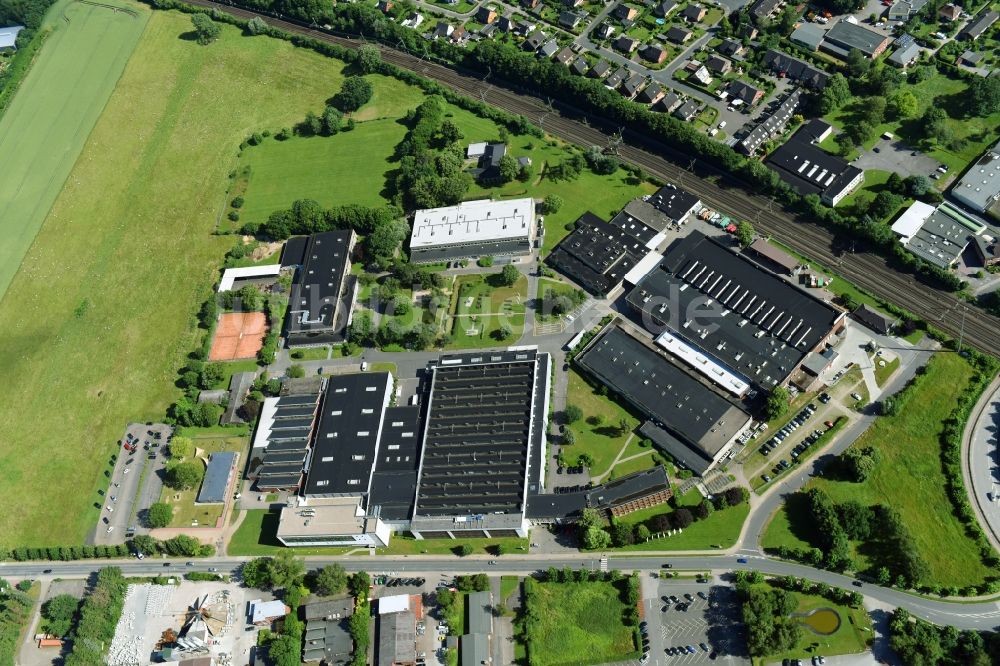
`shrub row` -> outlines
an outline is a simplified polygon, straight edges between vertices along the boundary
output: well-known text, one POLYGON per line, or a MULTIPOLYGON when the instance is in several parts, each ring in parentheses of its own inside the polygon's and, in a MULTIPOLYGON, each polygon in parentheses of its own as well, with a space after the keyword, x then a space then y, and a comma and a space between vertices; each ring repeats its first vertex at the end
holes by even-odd
POLYGON ((122 612, 127 583, 118 567, 107 567, 99 570, 95 587, 85 599, 80 609, 79 619, 73 636, 72 650, 63 662, 68 666, 91 666, 102 663, 108 646, 114 636, 116 625, 122 612))

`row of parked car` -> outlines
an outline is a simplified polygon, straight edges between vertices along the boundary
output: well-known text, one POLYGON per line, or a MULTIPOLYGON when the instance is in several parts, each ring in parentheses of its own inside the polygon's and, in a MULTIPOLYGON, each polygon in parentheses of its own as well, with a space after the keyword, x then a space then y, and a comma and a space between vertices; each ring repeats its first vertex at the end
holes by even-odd
POLYGON ((422 587, 426 581, 424 578, 392 578, 385 576, 376 576, 373 581, 374 585, 379 585, 387 587, 408 586, 422 587))
POLYGON ((784 441, 793 432, 802 426, 815 412, 817 408, 815 403, 809 403, 790 421, 759 449, 761 454, 766 456, 784 441))

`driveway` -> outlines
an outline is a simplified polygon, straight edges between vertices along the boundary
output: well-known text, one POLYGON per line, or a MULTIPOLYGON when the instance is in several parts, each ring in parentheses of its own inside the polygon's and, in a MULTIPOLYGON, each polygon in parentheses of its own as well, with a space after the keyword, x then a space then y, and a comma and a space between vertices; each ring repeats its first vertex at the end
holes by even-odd
POLYGON ((911 146, 906 145, 902 140, 897 137, 891 140, 880 139, 871 150, 862 154, 854 163, 858 168, 866 170, 874 169, 897 173, 903 177, 914 175, 930 176, 940 164, 937 160, 917 151, 911 146))

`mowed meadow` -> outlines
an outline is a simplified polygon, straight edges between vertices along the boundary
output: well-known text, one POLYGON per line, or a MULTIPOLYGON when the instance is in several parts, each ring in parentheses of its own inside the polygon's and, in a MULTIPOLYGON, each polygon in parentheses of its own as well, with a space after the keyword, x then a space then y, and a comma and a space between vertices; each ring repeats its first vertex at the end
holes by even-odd
POLYGON ((50 11, 43 29, 50 32, 40 52, 9 106, 0 118, 0 246, 0 299, 8 287, 79 155, 141 36, 152 10, 143 5, 115 0, 99 5, 59 0, 50 11))
POLYGON ((4 352, 0 400, 0 491, 8 506, 0 516, 0 546, 81 544, 98 519, 96 490, 107 485, 103 472, 127 421, 159 419, 175 395, 175 371, 195 340, 194 316, 232 239, 210 235, 224 206, 229 173, 236 167, 238 143, 252 131, 295 124, 311 109, 318 111, 341 84, 343 64, 275 39, 245 36, 227 25, 219 42, 201 47, 189 38, 190 18, 180 13, 154 12, 136 49, 56 201, 0 305, 0 338, 4 352))

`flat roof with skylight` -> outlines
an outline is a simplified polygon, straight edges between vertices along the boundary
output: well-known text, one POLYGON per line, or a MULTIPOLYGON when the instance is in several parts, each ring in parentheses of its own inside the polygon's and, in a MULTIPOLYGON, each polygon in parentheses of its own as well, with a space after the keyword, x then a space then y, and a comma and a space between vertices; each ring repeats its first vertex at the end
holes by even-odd
POLYGON ((534 200, 529 198, 498 201, 486 199, 464 202, 454 206, 420 210, 416 211, 410 241, 411 254, 415 261, 434 261, 489 254, 515 254, 530 251, 536 229, 534 200))

